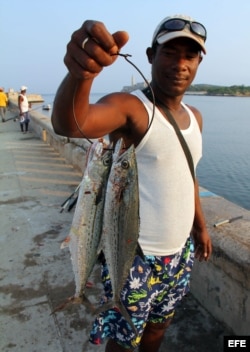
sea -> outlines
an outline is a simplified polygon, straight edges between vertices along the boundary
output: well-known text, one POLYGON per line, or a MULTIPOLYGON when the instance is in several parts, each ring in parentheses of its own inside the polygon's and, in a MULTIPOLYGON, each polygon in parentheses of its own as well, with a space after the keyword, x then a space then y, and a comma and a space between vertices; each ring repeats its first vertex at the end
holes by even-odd
MULTIPOLYGON (((203 117, 203 156, 197 168, 197 174, 200 185, 209 191, 226 199, 246 209, 250 210, 250 112, 250 97, 229 97, 207 96, 185 95, 183 101, 188 104, 194 106, 199 109, 203 117)), ((41 94, 45 100, 43 104, 50 104, 53 108, 53 103, 55 94, 41 94)), ((94 93, 89 97, 92 104, 107 93, 94 93)), ((38 107, 43 114, 50 117, 52 110, 46 111, 38 107)))

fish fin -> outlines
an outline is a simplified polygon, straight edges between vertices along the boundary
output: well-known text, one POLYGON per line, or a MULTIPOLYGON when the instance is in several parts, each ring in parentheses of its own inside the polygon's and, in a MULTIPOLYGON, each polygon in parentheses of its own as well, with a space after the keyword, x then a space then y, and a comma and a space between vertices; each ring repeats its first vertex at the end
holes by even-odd
POLYGON ((63 249, 69 247, 70 237, 71 236, 67 236, 61 244, 60 249, 63 249))

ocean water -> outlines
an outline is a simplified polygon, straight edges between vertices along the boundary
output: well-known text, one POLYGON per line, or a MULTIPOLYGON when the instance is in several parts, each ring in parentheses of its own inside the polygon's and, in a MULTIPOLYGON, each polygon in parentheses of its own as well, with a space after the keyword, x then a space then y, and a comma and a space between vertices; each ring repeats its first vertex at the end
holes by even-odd
MULTIPOLYGON (((48 117, 52 116, 51 115, 52 109, 50 110, 43 110, 43 106, 48 104, 52 106, 50 107, 53 108, 53 104, 55 96, 55 94, 41 94, 44 100, 44 102, 42 103, 38 103, 32 104, 32 110, 37 111, 48 117)), ((94 103, 104 95, 106 94, 104 93, 92 93, 90 97, 90 102, 93 103, 94 103)))
POLYGON ((250 151, 250 98, 234 97, 209 97, 185 96, 184 102, 195 106, 202 112, 204 124, 203 129, 203 157, 198 166, 197 174, 201 185, 207 189, 249 210, 250 210, 250 159, 249 155, 250 151))
MULTIPOLYGON (((212 192, 229 200, 250 211, 250 137, 250 98, 196 96, 186 95, 183 102, 196 107, 201 111, 203 118, 203 156, 198 166, 197 173, 200 185, 212 192)), ((54 94, 42 94, 45 100, 44 104, 51 104, 53 107, 54 94)), ((96 102, 105 93, 96 93, 91 95, 90 99, 92 103, 96 102)), ((45 111, 38 107, 44 115, 50 116, 52 111, 45 111)))

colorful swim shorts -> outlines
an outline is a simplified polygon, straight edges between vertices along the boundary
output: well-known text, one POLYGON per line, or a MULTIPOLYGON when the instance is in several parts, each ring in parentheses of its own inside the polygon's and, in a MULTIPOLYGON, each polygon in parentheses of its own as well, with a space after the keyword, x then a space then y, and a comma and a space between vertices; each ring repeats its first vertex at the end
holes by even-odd
MULTIPOLYGON (((145 256, 144 261, 140 256, 136 256, 128 278, 120 295, 122 303, 127 309, 137 331, 137 335, 116 308, 107 310, 98 315, 94 322, 90 336, 90 341, 94 344, 102 344, 105 338, 110 338, 114 340, 125 348, 130 349, 136 348, 139 344, 145 327, 147 322, 159 323, 163 323, 173 318, 176 306, 187 293, 189 290, 189 282, 194 259, 194 247, 192 239, 190 237, 187 241, 183 250, 176 254, 162 257, 158 256, 145 256)), ((104 262, 102 273, 106 301, 112 297, 112 289, 107 267, 104 262)))

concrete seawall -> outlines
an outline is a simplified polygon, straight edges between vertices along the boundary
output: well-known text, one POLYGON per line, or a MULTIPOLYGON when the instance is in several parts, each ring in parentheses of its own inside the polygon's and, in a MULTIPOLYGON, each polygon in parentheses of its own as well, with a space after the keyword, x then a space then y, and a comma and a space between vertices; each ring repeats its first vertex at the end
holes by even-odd
MULTIPOLYGON (((236 335, 250 335, 250 212, 210 192, 205 189, 201 188, 200 192, 203 209, 205 213, 208 228, 212 238, 213 244, 213 254, 211 260, 207 263, 202 263, 196 262, 194 268, 191 285, 191 291, 193 295, 210 314, 218 321, 224 324, 236 335), (243 218, 231 223, 227 223, 216 228, 213 225, 219 221, 237 216, 240 214, 243 218)), ((56 135, 52 128, 50 120, 42 114, 34 111, 30 111, 32 128, 35 132, 44 142, 49 144, 72 164, 76 169, 83 171, 85 163, 85 157, 89 142, 82 139, 72 139, 56 135)), ((10 103, 15 105, 15 101, 10 103)))
MULTIPOLYGON (((40 94, 28 94, 26 95, 29 103, 37 103, 44 102, 44 100, 40 94)), ((21 93, 17 92, 8 92, 8 98, 12 103, 13 104, 17 105, 18 101, 18 95, 21 93)))

